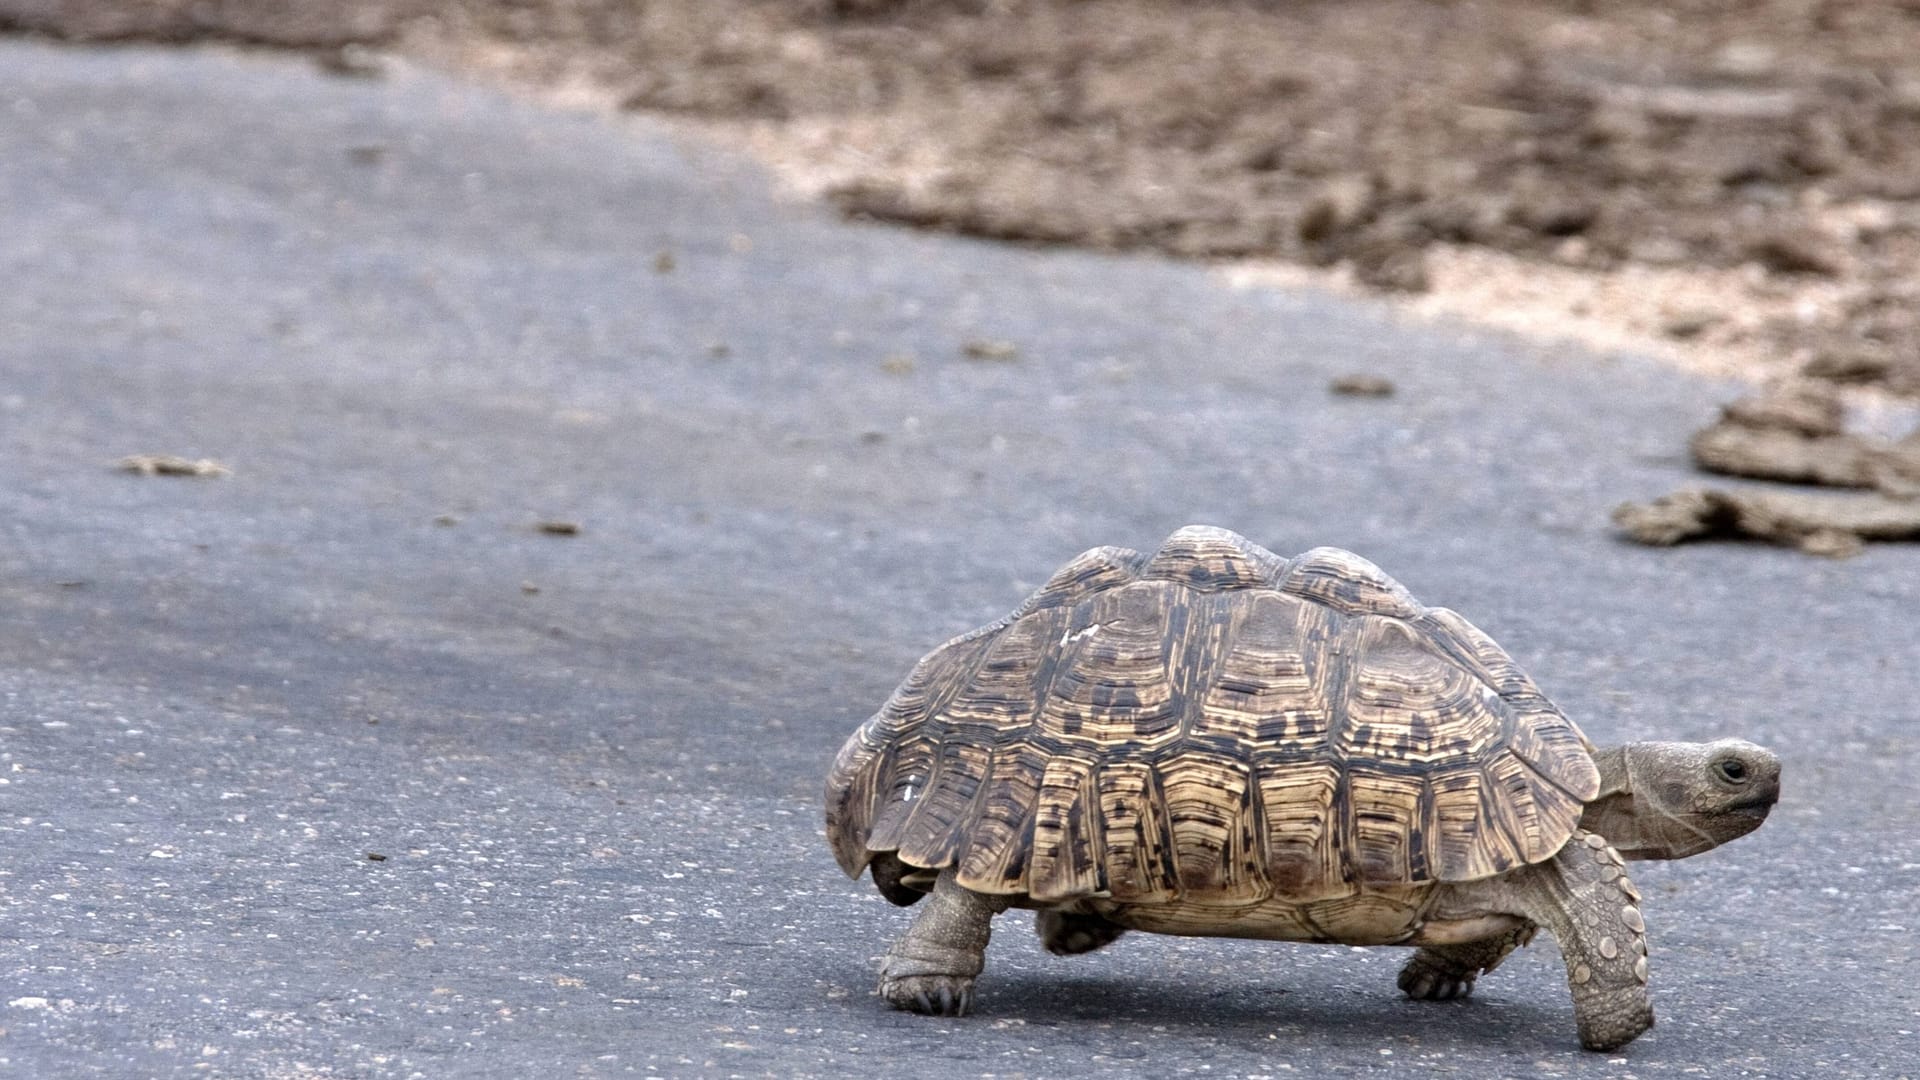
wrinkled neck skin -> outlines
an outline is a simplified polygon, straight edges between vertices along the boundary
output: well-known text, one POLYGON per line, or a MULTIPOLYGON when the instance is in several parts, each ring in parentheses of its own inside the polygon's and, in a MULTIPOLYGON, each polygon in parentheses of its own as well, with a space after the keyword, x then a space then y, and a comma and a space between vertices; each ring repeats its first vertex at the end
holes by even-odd
POLYGON ((1771 797, 1761 806, 1729 806, 1726 797, 1703 789, 1699 781, 1715 744, 1633 743, 1601 749, 1593 755, 1601 777, 1600 795, 1586 807, 1579 827, 1604 837, 1625 859, 1670 860, 1698 854, 1752 831, 1764 821, 1771 797))

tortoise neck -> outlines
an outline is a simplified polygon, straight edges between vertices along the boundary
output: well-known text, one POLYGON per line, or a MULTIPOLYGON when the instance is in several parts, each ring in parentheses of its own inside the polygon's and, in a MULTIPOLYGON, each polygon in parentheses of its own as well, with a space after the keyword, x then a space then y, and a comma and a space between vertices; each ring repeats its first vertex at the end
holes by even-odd
POLYGON ((1628 763, 1628 753, 1631 743, 1597 749, 1591 756, 1599 772, 1600 779, 1599 798, 1620 795, 1632 795, 1632 786, 1628 763))
POLYGON ((1580 823, 1582 829, 1600 835, 1624 857, 1630 859, 1658 859, 1671 857, 1657 836, 1650 835, 1639 815, 1633 790, 1630 761, 1631 743, 1598 749, 1592 755, 1600 776, 1599 794, 1584 809, 1580 823))

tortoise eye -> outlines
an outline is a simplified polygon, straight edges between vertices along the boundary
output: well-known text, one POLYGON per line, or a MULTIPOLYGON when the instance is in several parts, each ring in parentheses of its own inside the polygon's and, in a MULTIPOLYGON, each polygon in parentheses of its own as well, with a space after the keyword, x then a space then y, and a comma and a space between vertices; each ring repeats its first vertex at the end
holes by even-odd
POLYGON ((1744 783, 1748 777, 1748 770, 1745 764, 1737 758, 1726 758, 1716 763, 1715 768, 1716 772, 1721 779, 1729 783, 1737 785, 1744 783))

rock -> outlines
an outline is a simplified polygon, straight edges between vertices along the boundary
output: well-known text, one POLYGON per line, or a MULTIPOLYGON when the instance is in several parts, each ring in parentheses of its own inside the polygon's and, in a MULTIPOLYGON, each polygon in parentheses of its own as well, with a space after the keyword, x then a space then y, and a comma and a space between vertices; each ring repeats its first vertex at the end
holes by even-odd
POLYGON ((1329 383, 1329 391, 1335 395, 1361 397, 1390 397, 1396 390, 1395 384, 1390 380, 1381 376, 1362 373, 1353 373, 1336 377, 1329 383))
POLYGON ((1628 503, 1617 507, 1612 518, 1629 539, 1661 547, 1698 539, 1754 539, 1794 546, 1807 553, 1842 558, 1858 553, 1866 541, 1920 540, 1920 500, 1898 499, 1876 493, 1850 494, 1819 494, 1710 489, 1679 491, 1644 504, 1628 503))

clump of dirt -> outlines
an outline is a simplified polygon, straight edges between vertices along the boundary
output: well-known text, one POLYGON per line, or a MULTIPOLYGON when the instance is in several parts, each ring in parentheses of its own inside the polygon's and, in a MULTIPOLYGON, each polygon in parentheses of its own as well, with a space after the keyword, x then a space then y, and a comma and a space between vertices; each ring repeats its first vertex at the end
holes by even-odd
POLYGON ((1352 373, 1335 377, 1329 382, 1328 391, 1337 396, 1382 398, 1392 396, 1396 391, 1396 386, 1391 380, 1379 375, 1363 373, 1352 373))
POLYGON ((1810 387, 1788 387, 1745 397, 1724 408, 1721 420, 1695 434, 1690 445, 1695 462, 1706 471, 1746 477, 1850 488, 1875 488, 1898 497, 1920 496, 1920 429, 1899 441, 1846 431, 1844 405, 1832 392, 1810 387))
POLYGON ((1833 557, 1857 555, 1866 540, 1920 540, 1920 500, 1896 499, 1877 494, 1853 495, 1751 490, 1698 489, 1678 492, 1645 504, 1624 504, 1614 511, 1614 520, 1630 538, 1642 543, 1664 546, 1695 539, 1724 538, 1756 539, 1798 547, 1807 553, 1833 557))
POLYGON ((1664 546, 1690 539, 1731 536, 1761 539, 1796 546, 1811 553, 1837 557, 1855 555, 1867 540, 1920 539, 1920 426, 1900 440, 1849 430, 1846 405, 1832 389, 1788 384, 1748 396, 1724 407, 1721 420, 1696 434, 1691 446, 1696 464, 1708 471, 1743 477, 1859 489, 1874 489, 1870 493, 1816 494, 1752 488, 1687 490, 1648 503, 1622 505, 1613 518, 1634 541, 1664 546))
POLYGON ((119 460, 115 465, 119 470, 143 476, 162 476, 224 478, 232 475, 232 468, 212 459, 191 459, 170 455, 152 455, 142 454, 129 456, 119 460))

